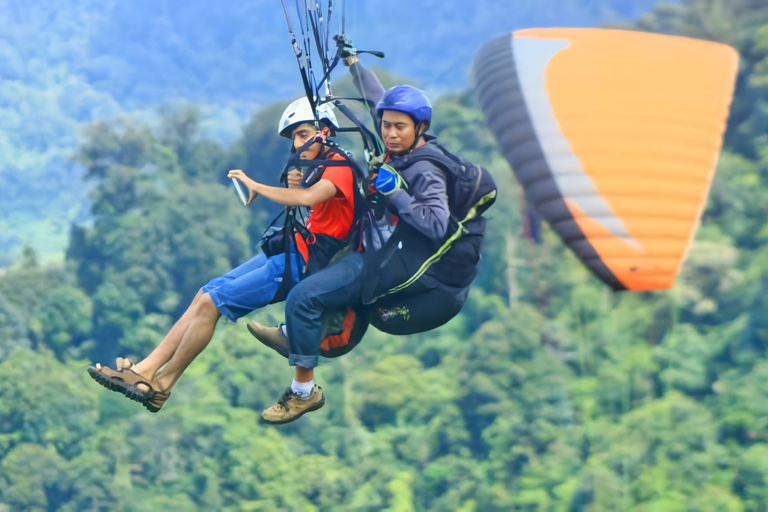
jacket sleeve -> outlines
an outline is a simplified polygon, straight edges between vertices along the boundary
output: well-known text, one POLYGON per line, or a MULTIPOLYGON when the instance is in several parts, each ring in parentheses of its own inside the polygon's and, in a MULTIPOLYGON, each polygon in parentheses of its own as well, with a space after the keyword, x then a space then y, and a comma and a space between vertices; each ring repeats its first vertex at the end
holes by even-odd
POLYGON ((399 217, 426 236, 437 241, 443 238, 447 231, 450 213, 448 203, 445 177, 442 171, 430 163, 421 161, 416 163, 409 168, 409 174, 415 173, 411 182, 410 194, 402 190, 397 190, 389 196, 389 201, 397 209, 399 217))
POLYGON ((355 62, 349 68, 355 85, 361 96, 365 99, 374 119, 376 116, 375 108, 381 98, 384 96, 385 90, 374 73, 363 67, 359 62, 355 62))

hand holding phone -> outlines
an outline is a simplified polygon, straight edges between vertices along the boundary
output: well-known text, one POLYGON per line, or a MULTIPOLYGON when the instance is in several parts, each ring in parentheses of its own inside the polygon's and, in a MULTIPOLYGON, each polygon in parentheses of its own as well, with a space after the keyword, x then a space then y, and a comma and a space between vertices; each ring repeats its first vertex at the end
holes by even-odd
POLYGON ((229 171, 227 176, 232 179, 235 187, 244 205, 250 204, 259 194, 254 190, 258 184, 251 179, 240 169, 235 169, 229 171), (243 187, 243 186, 247 187, 247 194, 243 187))
POLYGON ((231 178, 234 184, 236 190, 240 198, 244 205, 248 205, 248 198, 245 194, 241 186, 239 181, 235 178, 231 178))

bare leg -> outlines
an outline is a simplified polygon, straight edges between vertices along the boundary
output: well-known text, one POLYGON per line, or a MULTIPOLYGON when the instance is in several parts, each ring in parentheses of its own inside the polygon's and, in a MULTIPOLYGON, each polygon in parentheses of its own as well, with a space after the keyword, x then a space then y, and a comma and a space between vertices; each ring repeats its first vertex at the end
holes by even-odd
POLYGON ((154 379, 157 383, 156 389, 166 391, 170 389, 188 366, 202 351, 209 343, 213 335, 216 324, 221 315, 208 294, 201 294, 194 302, 195 307, 188 310, 192 315, 188 326, 170 359, 163 369, 157 372, 154 379))
MULTIPOLYGON (((144 359, 131 367, 131 370, 151 380, 157 371, 171 359, 179 344, 184 334, 189 327, 193 319, 203 292, 199 291, 183 315, 177 321, 158 346, 144 359)), ((102 364, 96 363, 96 368, 100 368, 102 364)))
POLYGON ((144 359, 140 362, 134 365, 132 369, 137 373, 147 378, 152 379, 157 371, 172 358, 180 343, 182 338, 189 328, 194 318, 202 297, 202 292, 199 290, 197 294, 190 305, 182 316, 175 324, 158 346, 144 359))

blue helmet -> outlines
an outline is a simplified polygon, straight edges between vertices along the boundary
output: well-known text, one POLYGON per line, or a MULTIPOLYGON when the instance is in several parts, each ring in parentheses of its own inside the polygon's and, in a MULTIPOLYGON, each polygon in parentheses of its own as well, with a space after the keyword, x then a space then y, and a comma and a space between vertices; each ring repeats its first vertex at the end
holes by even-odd
POLYGON ((409 85, 398 85, 388 90, 377 104, 376 108, 378 116, 381 117, 383 110, 392 110, 402 112, 408 114, 414 121, 417 126, 423 121, 430 123, 431 119, 432 109, 431 105, 428 99, 422 91, 409 85))

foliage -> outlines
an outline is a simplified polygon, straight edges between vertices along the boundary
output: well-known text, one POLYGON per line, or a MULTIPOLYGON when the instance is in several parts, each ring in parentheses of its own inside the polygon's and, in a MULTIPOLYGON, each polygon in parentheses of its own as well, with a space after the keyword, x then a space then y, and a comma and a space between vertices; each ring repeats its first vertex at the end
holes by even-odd
MULTIPOLYGON (((727 41, 737 46, 743 56, 734 109, 705 217, 676 286, 667 292, 616 294, 604 289, 546 228, 540 245, 527 239, 523 197, 485 127, 472 94, 448 94, 435 103, 434 133, 451 149, 491 170, 505 199, 491 209, 481 272, 461 314, 438 330, 398 338, 370 329, 361 345, 341 359, 324 361, 315 374, 328 395, 326 407, 282 428, 259 424, 258 413, 277 398, 292 375, 283 358, 255 342, 240 323, 221 322, 209 347, 191 365, 158 415, 96 385, 85 374, 87 356, 106 364, 117 354, 143 357, 159 342, 202 283, 247 258, 274 210, 259 202, 243 209, 223 175, 236 166, 274 184, 288 145, 273 132, 284 101, 259 111, 228 150, 203 136, 201 111, 185 106, 162 109, 154 127, 129 116, 91 124, 77 153, 91 187, 92 220, 73 225, 65 263, 41 265, 34 250, 0 276, 0 510, 246 510, 677 511, 758 511, 768 509, 768 325, 765 319, 768 273, 765 200, 768 182, 765 124, 768 6, 754 1, 693 0, 657 8, 641 21, 640 28, 727 41)), ((251 316, 270 325, 281 321, 283 306, 273 305, 251 316)))
MULTIPOLYGON (((84 169, 68 160, 79 144, 76 135, 81 124, 130 112, 156 121, 155 107, 172 102, 190 101, 201 106, 201 121, 207 134, 220 143, 230 143, 238 137, 240 126, 254 107, 296 96, 302 91, 283 11, 278 3, 222 0, 214 4, 201 0, 159 5, 153 1, 115 2, 72 0, 56 3, 21 0, 0 0, 0 24, 4 28, 0 62, 0 269, 17 260, 24 245, 34 246, 45 262, 60 261, 71 223, 86 221, 89 209, 86 191, 79 185, 84 169)), ((414 2, 390 0, 383 9, 377 2, 335 2, 331 20, 338 31, 342 6, 346 4, 346 28, 359 48, 382 50, 387 54, 388 67, 420 80, 427 88, 441 92, 465 86, 474 50, 490 36, 520 26, 594 25, 604 20, 635 19, 657 0, 613 1, 517 0, 513 14, 506 3, 487 0, 472 2, 414 2), (391 37, 393 27, 409 37, 391 37), (430 19, 430 30, 423 30, 424 19, 430 19)), ((286 2, 297 32, 300 28, 292 2, 286 2)))

